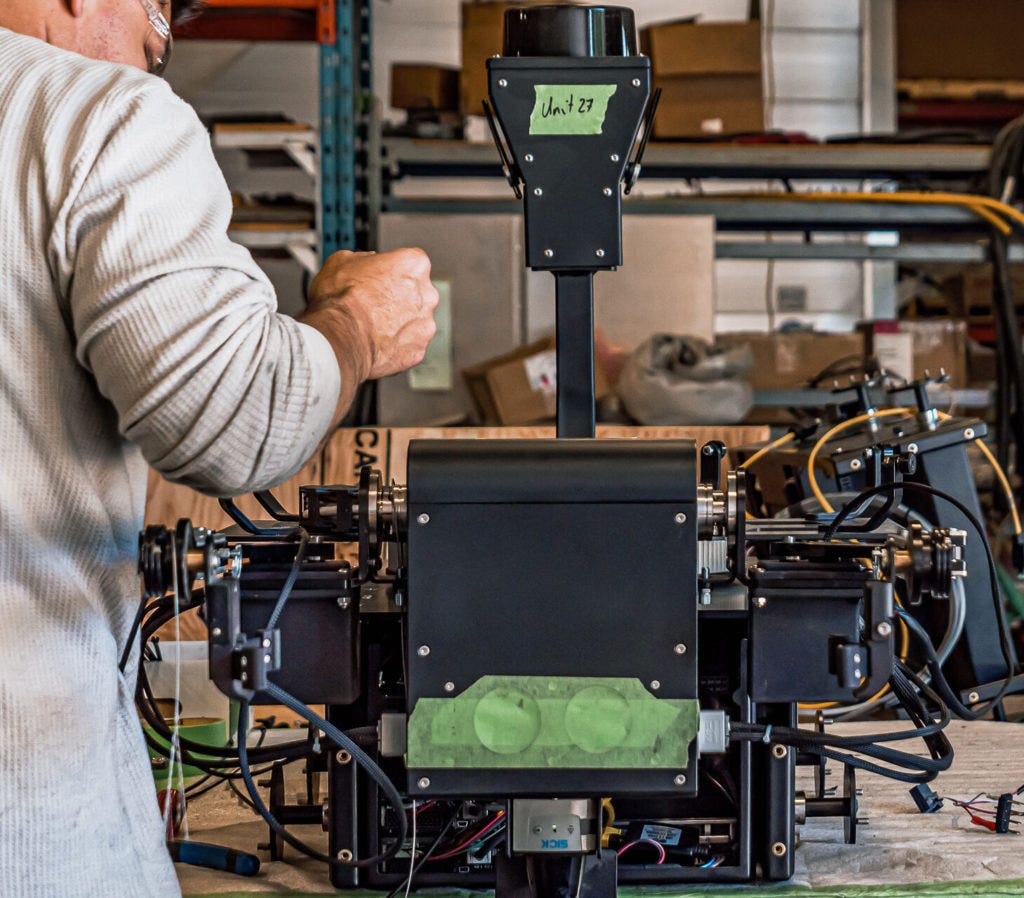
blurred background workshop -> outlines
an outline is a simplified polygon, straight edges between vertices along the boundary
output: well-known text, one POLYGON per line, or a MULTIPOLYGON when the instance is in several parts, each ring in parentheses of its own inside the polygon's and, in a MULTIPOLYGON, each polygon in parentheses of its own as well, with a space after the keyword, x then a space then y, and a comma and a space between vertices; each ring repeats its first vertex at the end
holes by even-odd
MULTIPOLYGON (((581 796, 511 779, 520 798, 467 794, 427 763, 415 764, 413 703, 464 698, 470 674, 421 690, 416 673, 456 649, 422 637, 416 605, 445 575, 419 573, 453 547, 402 541, 478 501, 529 501, 486 486, 485 462, 513 477, 527 462, 467 449, 466 440, 543 440, 591 434, 568 426, 567 361, 592 354, 569 346, 565 272, 531 252, 532 237, 549 224, 526 146, 496 89, 509 46, 505 14, 531 4, 449 0, 208 0, 201 15, 179 27, 167 81, 201 116, 235 199, 230 238, 248 248, 273 281, 282 311, 298 315, 322 260, 338 249, 424 248, 439 295, 436 335, 416 368, 364 385, 341 427, 297 476, 268 495, 222 503, 150 474, 146 524, 232 530, 227 543, 281 539, 286 550, 254 555, 241 594, 265 615, 296 586, 295 524, 303 524, 306 561, 330 559, 316 547, 345 532, 345 585, 324 584, 343 621, 317 610, 312 580, 285 615, 310 614, 300 643, 284 641, 279 683, 309 714, 271 694, 230 702, 214 669, 211 607, 175 614, 158 575, 147 586, 139 695, 172 853, 185 895, 268 893, 302 895, 349 889, 481 888, 519 895, 615 894, 583 859, 615 853, 620 891, 660 882, 668 895, 716 884, 752 895, 1003 895, 1024 893, 1024 855, 1014 843, 1024 809, 1024 686, 1017 660, 1024 648, 1024 543, 1018 511, 1024 465, 1024 195, 1024 2, 993 0, 631 0, 639 42, 625 60, 648 59, 651 94, 623 148, 622 265, 593 265, 593 390, 597 438, 652 446, 695 440, 700 459, 695 562, 686 591, 702 626, 674 648, 698 666, 700 713, 722 713, 730 750, 675 779, 698 790, 682 800, 622 798, 595 784, 596 809, 534 817, 602 827, 592 849, 536 848, 537 868, 514 866, 525 802, 581 796), (917 763, 865 738, 916 726, 926 749, 917 763), (895 673, 875 687, 860 654, 887 646, 895 673), (884 614, 865 597, 886 570, 897 585, 884 614), (735 672, 719 673, 710 645, 744 645, 735 672), (815 599, 826 586, 846 601, 845 631, 815 599), (451 486, 424 440, 452 445, 451 486), (794 780, 767 786, 772 759, 794 766, 794 780), (788 665, 790 680, 758 652, 758 639, 788 665), (766 614, 787 601, 808 603, 787 619, 766 614), (380 766, 357 776, 355 745, 380 766), (796 661, 823 631, 820 661, 796 661), (567 887, 557 865, 546 852, 571 855, 567 887), (810 570, 809 593, 779 598, 810 570), (911 777, 898 782, 871 768, 884 762, 911 777), (349 682, 376 683, 376 705, 349 682)), ((484 633, 494 605, 531 601, 525 589, 495 596, 504 581, 543 575, 539 558, 522 559, 465 606, 484 633)), ((637 546, 625 511, 601 551, 621 545, 624 568, 657 568, 658 545, 637 546)), ((502 641, 457 628, 465 656, 500 658, 502 641)), ((545 538, 566 566, 581 549, 565 522, 545 538)), ((589 212, 567 204, 559 220, 560 236, 587 232, 589 212)), ((577 492, 629 504, 603 480, 580 476, 577 492)), ((501 548, 477 523, 458 551, 501 548)), ((552 455, 551 472, 587 472, 591 461, 552 455)), ((561 473, 536 473, 556 510, 561 473)), ((587 79, 553 78, 556 103, 587 79)), ((613 610, 595 599, 584 630, 613 610)), ((525 552, 534 544, 510 529, 501 538, 525 552)), ((635 464, 668 465, 653 447, 635 464)), ((621 490, 633 497, 646 486, 627 475, 621 490)), ((630 644, 624 658, 652 655, 652 646, 630 644)), ((718 718, 701 716, 702 740, 718 718)))

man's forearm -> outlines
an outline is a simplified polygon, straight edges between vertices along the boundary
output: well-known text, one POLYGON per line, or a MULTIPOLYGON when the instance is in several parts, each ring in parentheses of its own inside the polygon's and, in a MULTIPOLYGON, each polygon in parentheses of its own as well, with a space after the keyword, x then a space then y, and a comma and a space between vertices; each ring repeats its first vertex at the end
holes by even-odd
POLYGON ((336 306, 328 306, 309 311, 299 318, 301 322, 315 329, 325 337, 334 351, 341 377, 341 384, 335 413, 328 433, 332 433, 350 408, 359 387, 368 377, 372 369, 373 361, 372 341, 368 324, 360 319, 347 308, 336 306))

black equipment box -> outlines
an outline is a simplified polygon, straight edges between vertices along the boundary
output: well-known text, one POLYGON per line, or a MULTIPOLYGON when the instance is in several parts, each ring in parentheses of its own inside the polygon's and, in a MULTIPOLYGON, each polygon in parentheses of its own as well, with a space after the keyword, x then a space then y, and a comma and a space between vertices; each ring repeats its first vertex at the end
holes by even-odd
MULTIPOLYGON (((635 678, 657 699, 697 698, 696 519, 696 449, 691 441, 658 442, 561 440, 455 441, 413 441, 409 454, 409 710, 424 698, 452 698, 484 677, 635 678)), ((409 769, 410 784, 427 778, 430 795, 688 794, 696 781, 693 745, 684 782, 675 782, 680 771, 571 769, 409 769)))

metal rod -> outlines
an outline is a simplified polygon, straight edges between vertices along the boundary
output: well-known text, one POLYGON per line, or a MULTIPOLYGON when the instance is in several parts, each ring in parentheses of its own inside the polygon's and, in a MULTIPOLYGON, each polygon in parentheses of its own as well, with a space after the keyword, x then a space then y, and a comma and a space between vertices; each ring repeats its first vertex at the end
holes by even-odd
POLYGON ((595 434, 594 343, 593 307, 594 303, 593 272, 556 272, 555 276, 556 284, 557 348, 557 437, 593 438, 595 434))

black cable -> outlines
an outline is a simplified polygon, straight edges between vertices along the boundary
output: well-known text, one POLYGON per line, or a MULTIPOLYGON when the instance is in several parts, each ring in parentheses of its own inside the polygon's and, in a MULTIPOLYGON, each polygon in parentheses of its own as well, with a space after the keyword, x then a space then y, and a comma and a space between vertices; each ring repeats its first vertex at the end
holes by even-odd
POLYGON ((286 706, 318 728, 339 747, 347 750, 355 760, 378 786, 386 799, 396 811, 399 821, 399 835, 390 849, 371 857, 352 862, 351 866, 370 866, 393 857, 401 848, 406 838, 407 828, 403 803, 399 792, 385 773, 356 742, 331 723, 275 684, 268 682, 265 692, 278 703, 286 706))
POLYGON ((736 741, 768 741, 789 745, 795 749, 823 757, 869 772, 907 783, 928 782, 950 767, 953 759, 953 748, 942 731, 950 720, 948 708, 939 701, 942 715, 938 721, 932 720, 919 696, 909 686, 906 673, 895 665, 889 683, 917 729, 865 736, 837 736, 795 728, 739 723, 732 724, 731 738, 736 741), (889 748, 880 743, 903 740, 922 737, 929 750, 929 758, 889 748), (857 755, 837 750, 841 748, 852 749, 857 755), (893 765, 886 768, 877 762, 893 765))
POLYGON ((312 848, 289 832, 279 823, 266 806, 256 787, 249 764, 246 745, 248 716, 250 705, 246 702, 240 703, 237 733, 239 764, 245 786, 254 807, 273 832, 284 841, 302 853, 316 860, 329 864, 333 863, 332 858, 312 848))
MULTIPOLYGON (((179 734, 177 741, 186 763, 208 772, 218 772, 217 768, 233 768, 239 766, 237 749, 195 742, 179 734), (199 753, 204 757, 195 757, 194 753, 199 753)), ((156 708, 145 670, 140 668, 136 690, 136 703, 147 724, 168 743, 174 739, 174 734, 156 708)), ((294 760, 308 755, 309 744, 304 740, 285 743, 282 745, 251 752, 251 757, 256 757, 259 764, 290 758, 294 760)), ((146 734, 150 746, 165 756, 170 751, 168 747, 146 734)))
POLYGON ((963 704, 958 696, 948 683, 930 638, 922 625, 910 615, 901 611, 898 615, 918 640, 926 655, 926 665, 938 694, 944 703, 948 705, 957 716, 965 720, 977 720, 989 713, 1005 695, 1006 688, 1002 689, 997 695, 978 710, 972 710, 963 704))
POLYGON ((302 563, 309 541, 309 533, 303 528, 297 528, 300 537, 298 547, 288 576, 281 590, 265 629, 271 630, 275 628, 290 596, 299 575, 302 563))
MULTIPOLYGON (((455 812, 450 818, 419 860, 415 863, 409 876, 403 878, 385 898, 393 898, 404 889, 408 881, 413 880, 447 834, 458 818, 459 814, 458 807, 455 812)), ((412 844, 411 856, 415 855, 416 846, 412 844)))
POLYGON ((975 716, 963 719, 977 719, 996 708, 1011 688, 1015 677, 1013 651, 1003 609, 995 563, 985 527, 964 504, 950 494, 929 485, 912 481, 902 481, 877 485, 863 490, 840 510, 824 533, 824 540, 831 540, 845 519, 869 497, 899 489, 920 492, 946 501, 961 513, 976 532, 984 548, 988 565, 991 595, 993 602, 1002 655, 1007 667, 1007 676, 998 693, 977 712, 969 712, 975 716))
POLYGON ((119 663, 119 671, 124 674, 137 635, 145 614, 147 605, 147 598, 143 597, 140 601, 129 632, 119 663))

